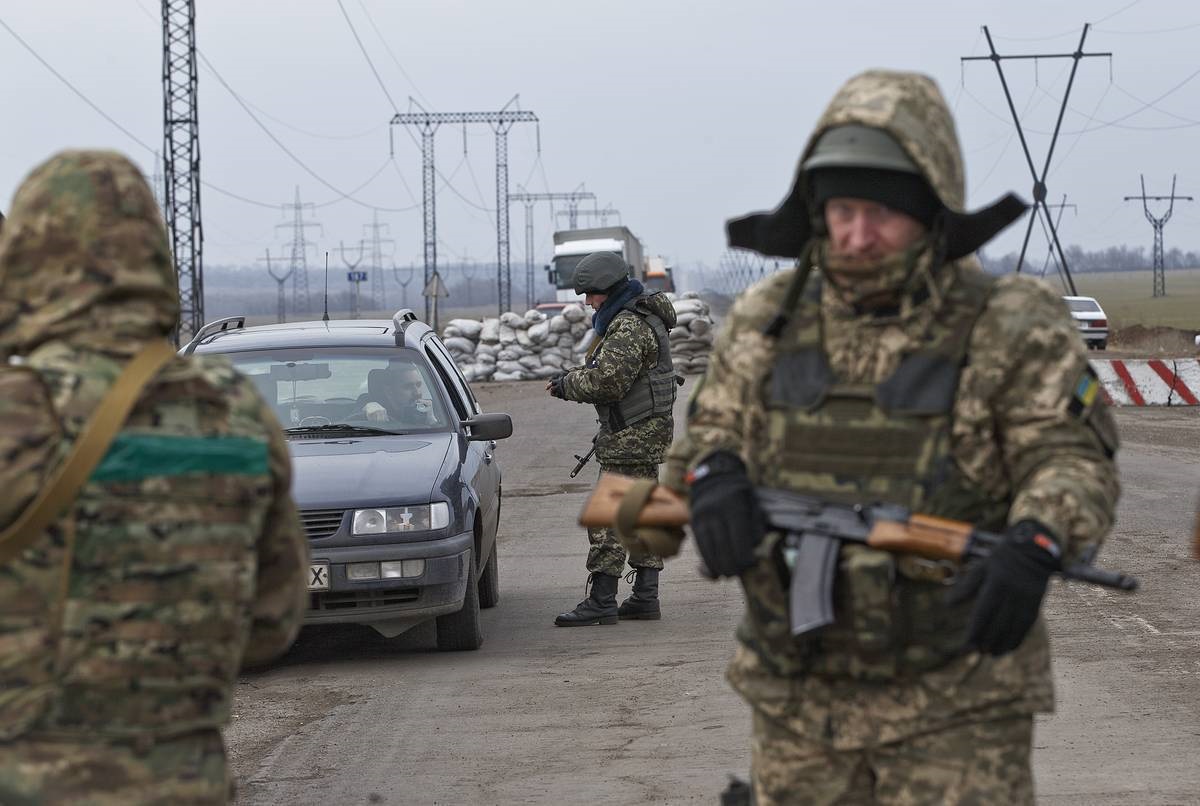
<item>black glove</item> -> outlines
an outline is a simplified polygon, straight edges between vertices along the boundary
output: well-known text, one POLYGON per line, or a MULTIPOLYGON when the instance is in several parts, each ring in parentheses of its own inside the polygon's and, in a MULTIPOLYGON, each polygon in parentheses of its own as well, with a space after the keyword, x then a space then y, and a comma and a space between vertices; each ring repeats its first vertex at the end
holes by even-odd
POLYGON ((689 474, 691 523, 697 547, 710 575, 714 577, 738 576, 756 563, 754 551, 766 532, 766 521, 743 462, 735 455, 726 451, 716 451, 689 474))
POLYGON ((565 392, 565 374, 550 378, 546 387, 552 396, 561 399, 566 399, 565 392))
POLYGON ((947 599, 951 604, 961 603, 977 595, 970 617, 966 638, 966 646, 994 656, 1003 655, 1014 650, 1020 645, 1035 622, 1051 575, 1061 569, 1061 549, 1046 527, 1034 520, 1024 520, 1007 528, 1005 540, 993 548, 987 559, 969 568, 949 592, 947 599))

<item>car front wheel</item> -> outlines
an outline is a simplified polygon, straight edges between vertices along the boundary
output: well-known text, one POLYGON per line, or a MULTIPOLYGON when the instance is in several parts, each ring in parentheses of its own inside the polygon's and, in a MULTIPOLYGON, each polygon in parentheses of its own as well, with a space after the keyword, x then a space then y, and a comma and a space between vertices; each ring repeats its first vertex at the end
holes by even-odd
MULTIPOLYGON (((480 618, 480 601, 476 575, 472 573, 467 585, 462 609, 458 612, 437 617, 436 622, 436 648, 441 651, 453 651, 476 650, 482 645, 483 639, 480 618)), ((473 568, 473 562, 468 565, 473 568)))
POLYGON ((479 592, 480 606, 485 609, 494 607, 499 603, 500 595, 498 572, 497 541, 493 539, 493 544, 485 567, 481 571, 478 584, 479 592))

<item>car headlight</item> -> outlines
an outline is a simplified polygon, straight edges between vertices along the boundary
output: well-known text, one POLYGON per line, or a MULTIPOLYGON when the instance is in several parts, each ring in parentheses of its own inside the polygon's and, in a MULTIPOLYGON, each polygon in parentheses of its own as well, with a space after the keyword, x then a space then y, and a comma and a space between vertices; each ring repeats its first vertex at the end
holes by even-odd
POLYGON ((355 510, 352 523, 352 534, 360 535, 431 531, 447 527, 449 523, 449 507, 447 502, 435 502, 431 504, 384 508, 355 510))

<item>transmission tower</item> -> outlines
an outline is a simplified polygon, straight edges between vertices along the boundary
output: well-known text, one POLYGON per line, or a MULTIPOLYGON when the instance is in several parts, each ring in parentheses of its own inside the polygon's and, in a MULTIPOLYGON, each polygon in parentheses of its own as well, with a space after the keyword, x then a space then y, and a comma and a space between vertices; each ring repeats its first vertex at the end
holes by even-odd
POLYGON ((277 303, 277 322, 282 323, 286 321, 286 317, 285 302, 286 296, 285 292, 286 282, 293 272, 293 269, 289 269, 286 273, 281 276, 277 275, 271 266, 271 258, 269 249, 267 249, 265 258, 261 258, 258 260, 265 260, 268 273, 277 284, 277 290, 278 294, 277 303))
POLYGON ((410 264, 405 279, 401 280, 401 273, 399 268, 393 263, 392 267, 394 279, 402 287, 402 297, 401 308, 408 308, 407 287, 414 277, 415 271, 415 264, 410 264))
POLYGON ((520 201, 525 205, 525 251, 526 273, 526 308, 532 308, 536 302, 534 298, 535 276, 533 257, 534 252, 533 207, 537 201, 565 201, 568 205, 568 209, 570 229, 575 229, 579 202, 586 200, 595 200, 594 194, 582 189, 582 183, 575 191, 552 193, 529 193, 520 188, 520 192, 508 195, 509 202, 520 201))
MULTIPOLYGON (((1058 210, 1053 223, 1057 232, 1061 224, 1061 220, 1064 210, 1068 208, 1072 209, 1073 213, 1077 213, 1077 205, 1066 203, 1067 196, 1065 193, 1061 202, 1057 204, 1047 204, 1046 208, 1058 210)), ((1044 278, 1050 262, 1054 257, 1054 248, 1047 227, 1043 221, 1043 231, 1046 236, 1048 245, 1048 249, 1047 253, 1040 276, 1044 278)), ((1066 287, 1066 282, 1062 275, 1060 266, 1060 278, 1066 287)), ((1058 267, 1057 260, 1056 267, 1058 267)))
POLYGON ((1083 47, 1090 25, 1084 24, 1078 46, 1074 52, 1066 53, 1007 55, 997 53, 988 27, 983 25, 983 31, 988 43, 990 55, 981 57, 962 57, 961 62, 988 60, 995 65, 1033 181, 1032 193, 1034 203, 1015 271, 1020 272, 1025 258, 1035 219, 1042 215, 1043 225, 1048 228, 1053 246, 1057 253, 1064 278, 1072 295, 1077 293, 1053 221, 1046 203, 1047 189, 1046 180, 1079 63, 1082 58, 1104 56, 1111 60, 1112 52, 1094 53, 1084 53, 1083 47), (1003 71, 1002 60, 1033 59, 1036 66, 1037 60, 1072 58, 1070 74, 1043 166, 1039 174, 1033 159, 1003 71))
POLYGON ((311 312, 306 256, 308 247, 315 246, 314 242, 307 241, 305 237, 306 228, 315 226, 321 228, 320 223, 313 221, 305 221, 304 216, 306 210, 310 212, 316 208, 310 203, 301 203, 298 185, 295 189, 295 203, 281 205, 283 211, 292 215, 292 222, 278 224, 277 227, 292 227, 292 239, 286 246, 290 250, 292 281, 292 305, 293 311, 311 312))
POLYGON ((1142 200, 1146 219, 1151 223, 1154 231, 1153 256, 1153 297, 1161 297, 1166 296, 1165 283, 1165 265, 1163 245, 1163 229, 1173 212, 1173 205, 1175 200, 1194 200, 1189 196, 1177 196, 1175 192, 1176 178, 1173 174, 1171 196, 1147 196, 1145 190, 1144 175, 1141 175, 1142 194, 1138 196, 1125 196, 1124 201, 1142 200), (1153 216, 1149 210, 1148 205, 1149 200, 1159 201, 1168 199, 1170 203, 1166 213, 1160 217, 1153 216))
MULTIPOLYGON (((436 271, 436 233, 434 135, 441 124, 466 124, 487 123, 495 133, 496 164, 497 255, 499 308, 501 313, 509 309, 511 302, 511 277, 509 247, 507 134, 511 127, 517 122, 537 122, 538 118, 532 112, 507 108, 520 97, 515 95, 500 111, 492 112, 429 113, 410 97, 410 105, 418 107, 421 111, 395 114, 390 121, 392 125, 413 125, 421 132, 422 140, 425 281, 427 286, 436 271)), ((428 321, 431 313, 431 298, 425 298, 425 320, 428 321)))
POLYGON ((350 285, 350 319, 359 319, 360 309, 359 301, 360 291, 360 284, 366 280, 365 273, 357 270, 364 257, 364 243, 360 240, 358 251, 358 257, 352 262, 346 259, 346 250, 343 242, 339 242, 339 250, 340 256, 347 269, 347 280, 350 285))
POLYGON ((163 57, 162 70, 164 122, 165 200, 164 209, 178 281, 180 304, 180 319, 175 334, 176 344, 188 340, 204 323, 204 304, 202 258, 203 232, 201 223, 200 162, 198 127, 198 77, 195 42, 195 0, 162 0, 163 57))
POLYGON ((373 220, 371 224, 363 226, 368 232, 368 239, 370 243, 370 260, 369 264, 371 295, 377 308, 387 309, 386 290, 382 268, 382 243, 395 243, 390 238, 381 238, 380 233, 388 229, 388 225, 379 223, 377 208, 373 213, 373 220))

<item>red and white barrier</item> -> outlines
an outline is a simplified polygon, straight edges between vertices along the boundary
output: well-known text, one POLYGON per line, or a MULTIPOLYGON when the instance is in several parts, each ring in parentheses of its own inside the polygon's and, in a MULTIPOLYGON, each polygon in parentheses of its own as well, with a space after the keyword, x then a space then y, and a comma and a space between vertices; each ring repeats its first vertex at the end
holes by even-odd
POLYGON ((1193 358, 1163 358, 1159 359, 1098 359, 1090 361, 1101 382, 1105 397, 1111 404, 1119 406, 1200 406, 1200 360, 1193 358))

